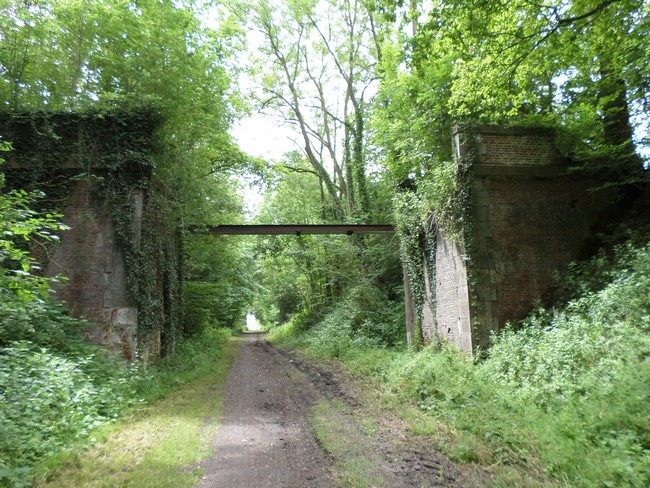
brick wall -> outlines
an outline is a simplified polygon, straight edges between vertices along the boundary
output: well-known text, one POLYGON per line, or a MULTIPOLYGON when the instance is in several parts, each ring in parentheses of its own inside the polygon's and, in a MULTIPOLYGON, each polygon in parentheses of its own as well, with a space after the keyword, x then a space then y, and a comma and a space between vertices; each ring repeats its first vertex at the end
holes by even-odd
POLYGON ((564 162, 554 146, 554 132, 545 129, 507 128, 492 126, 479 126, 480 143, 479 150, 480 163, 485 164, 532 166, 543 165, 563 165, 564 162))
POLYGON ((137 307, 127 293, 127 270, 123 249, 116 237, 113 223, 108 209, 102 208, 94 198, 89 183, 81 179, 73 186, 63 213, 63 221, 70 229, 61 234, 61 242, 47 265, 46 272, 48 276, 64 275, 67 279, 56 289, 56 296, 67 304, 73 315, 86 318, 95 325, 86 330, 86 336, 90 342, 103 345, 120 352, 129 360, 134 358, 137 330, 137 307))
MULTIPOLYGON (((584 243, 591 234, 591 229, 613 198, 611 193, 589 191, 593 183, 568 174, 567 166, 555 149, 553 133, 543 130, 479 126, 476 135, 477 150, 470 167, 472 203, 467 210, 470 224, 465 239, 472 255, 469 262, 459 244, 450 242, 441 234, 437 238, 435 290, 436 300, 436 322, 440 339, 450 341, 467 352, 489 346, 490 334, 503 328, 506 322, 520 320, 530 312, 535 300, 548 298, 555 288, 554 271, 565 269, 568 263, 580 257, 584 243)), ((469 148, 457 148, 457 154, 470 154, 469 148)))
MULTIPOLYGON (((119 352, 129 360, 134 359, 138 349, 144 359, 156 360, 160 354, 162 326, 177 327, 163 309, 149 310, 146 319, 158 325, 143 330, 142 323, 143 311, 129 291, 127 277, 136 275, 127 265, 125 251, 116 233, 113 220, 115 216, 98 190, 99 185, 91 185, 90 181, 101 181, 111 186, 111 191, 121 190, 131 201, 125 207, 132 212, 132 227, 128 238, 136 249, 145 248, 145 244, 169 242, 171 232, 153 215, 147 216, 146 203, 153 191, 150 178, 153 165, 153 136, 157 119, 146 112, 141 113, 117 114, 27 113, 0 112, 0 137, 13 142, 13 151, 8 154, 8 164, 5 170, 8 188, 45 191, 42 210, 63 213, 63 222, 71 228, 61 233, 59 246, 46 252, 41 248, 35 248, 33 255, 44 263, 47 276, 63 275, 66 279, 56 286, 56 298, 62 299, 73 315, 87 319, 92 325, 85 331, 88 340, 119 352), (148 243, 143 240, 143 222, 149 222, 148 243)), ((159 276, 165 263, 161 257, 149 276, 137 278, 151 284, 151 302, 180 301, 180 285, 175 282, 174 292, 165 293, 163 283, 169 283, 159 276)), ((165 345, 166 352, 173 353, 173 343, 165 345)), ((174 331, 167 330, 167 337, 173 337, 174 331)))

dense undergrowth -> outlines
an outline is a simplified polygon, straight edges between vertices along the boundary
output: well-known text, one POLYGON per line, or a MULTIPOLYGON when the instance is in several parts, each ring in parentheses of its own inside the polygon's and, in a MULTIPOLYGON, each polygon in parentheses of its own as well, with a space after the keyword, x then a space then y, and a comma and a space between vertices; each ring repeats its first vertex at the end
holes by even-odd
POLYGON ((145 369, 135 364, 130 365, 102 349, 77 342, 77 346, 64 351, 46 347, 27 341, 13 343, 0 349, 0 454, 0 486, 31 486, 31 479, 41 463, 49 456, 87 439, 99 426, 115 420, 140 405, 164 396, 177 387, 196 377, 211 364, 211 359, 217 356, 230 334, 229 330, 207 327, 189 340, 179 342, 176 354, 162 359, 158 364, 145 369))
POLYGON ((527 473, 526 483, 517 477, 510 485, 524 485, 534 479, 554 479, 567 486, 643 487, 650 484, 650 417, 647 410, 650 398, 650 242, 638 238, 584 263, 576 264, 562 280, 567 298, 561 307, 547 309, 540 307, 516 327, 510 327, 494 339, 494 345, 482 360, 474 360, 448 347, 428 346, 417 352, 378 347, 359 332, 351 332, 343 307, 335 308, 316 325, 306 331, 294 320, 273 331, 272 336, 282 344, 303 349, 313 356, 341 359, 351 369, 375 379, 378 387, 416 404, 422 410, 453 431, 454 443, 442 437, 438 443, 456 459, 515 469, 527 473))
MULTIPOLYGON (((51 297, 51 286, 60 279, 40 276, 38 266, 29 251, 34 242, 48 242, 58 240, 56 233, 67 228, 57 220, 61 215, 39 213, 33 210, 36 201, 43 197, 43 193, 18 190, 0 193, 0 485, 13 487, 30 486, 35 470, 49 456, 89 437, 96 428, 118 418, 138 405, 165 395, 179 385, 194 378, 210 366, 210 359, 217 355, 230 334, 229 330, 214 327, 206 321, 192 337, 178 343, 176 353, 162 359, 158 364, 147 367, 140 363, 130 364, 103 348, 85 343, 82 331, 90 325, 67 314, 60 303, 51 297)), ((0 171, 0 191, 4 184, 4 176, 0 171)), ((0 142, 0 151, 8 147, 0 142)))

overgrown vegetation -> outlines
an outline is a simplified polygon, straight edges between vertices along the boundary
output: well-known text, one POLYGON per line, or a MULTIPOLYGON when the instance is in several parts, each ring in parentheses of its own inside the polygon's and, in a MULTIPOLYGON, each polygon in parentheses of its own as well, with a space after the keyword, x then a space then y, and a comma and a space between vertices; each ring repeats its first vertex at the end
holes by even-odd
POLYGON ((648 400, 648 239, 579 265, 560 281, 566 289, 560 309, 539 309, 520 326, 506 329, 480 363, 433 344, 418 352, 405 350, 402 268, 407 269, 416 300, 421 306, 425 268, 435 277, 431 252, 438 228, 449 238, 462 238, 467 210, 462 161, 454 156, 451 141, 455 124, 498 123, 556 128, 558 149, 580 170, 634 197, 648 186, 649 5, 637 0, 550 1, 540 6, 527 1, 492 2, 477 0, 351 2, 346 0, 237 2, 62 0, 0 2, 0 97, 3 109, 19 115, 35 136, 22 145, 34 167, 0 197, 0 414, 0 479, 20 486, 37 460, 67 445, 146 398, 158 397, 205 365, 208 344, 220 344, 250 308, 273 330, 274 335, 319 357, 337 358, 375 378, 382 387, 410 401, 456 433, 451 452, 457 459, 523 467, 541 479, 549 476, 573 485, 642 486, 647 481, 648 427, 642 404, 648 400), (128 260, 131 292, 141 308, 141 331, 162 330, 165 358, 155 367, 130 366, 80 340, 85 323, 70 317, 49 295, 53 281, 40 277, 28 251, 35 241, 46 246, 55 243, 67 190, 80 178, 92 183, 109 205, 128 260), (242 203, 235 174, 244 171, 265 177, 265 201, 256 220, 261 223, 396 223, 398 236, 286 236, 247 241, 190 235, 182 229, 242 221, 242 203), (244 33, 250 26, 262 34, 248 67, 255 84, 251 101, 295 127, 302 152, 290 152, 274 164, 247 157, 227 132, 238 111, 246 108, 234 82, 244 66, 244 33), (156 146, 140 154, 133 139, 109 158, 114 140, 79 137, 78 146, 66 145, 70 133, 50 122, 53 110, 85 122, 115 120, 115 114, 142 115, 140 129, 156 146), (40 194, 25 190, 28 181, 52 176, 45 166, 73 155, 83 158, 86 171, 56 173, 63 185, 47 185, 40 194), (141 250, 130 241, 132 191, 148 188, 141 250), (89 171, 96 162, 108 163, 105 174, 89 171))
POLYGON ((180 342, 175 355, 164 358, 156 366, 130 365, 102 348, 85 344, 78 330, 86 324, 62 315, 62 322, 78 326, 77 334, 66 331, 67 346, 63 349, 27 341, 13 343, 0 349, 0 451, 0 484, 18 487, 31 485, 34 474, 48 457, 89 437, 100 426, 114 421, 134 408, 165 396, 175 389, 202 374, 211 366, 229 335, 227 329, 207 327, 191 338, 180 342))
MULTIPOLYGON (((131 2, 95 1, 7 2, 0 3, 0 66, 3 138, 14 143, 12 161, 20 161, 20 168, 12 167, 0 194, 0 486, 30 486, 35 470, 44 459, 93 435, 98 426, 111 422, 138 405, 163 396, 200 373, 214 360, 229 332, 219 316, 203 316, 198 327, 182 323, 183 310, 182 285, 184 265, 194 272, 193 254, 182 255, 182 228, 242 216, 242 204, 233 174, 219 168, 225 159, 231 169, 249 164, 227 133, 238 101, 229 79, 236 70, 229 57, 241 38, 224 13, 207 28, 187 2, 131 2), (69 277, 45 278, 43 269, 65 227, 60 221, 71 189, 81 181, 87 183, 98 206, 107 205, 127 261, 130 297, 139 307, 139 363, 130 364, 106 350, 86 344, 81 331, 98 326, 69 316, 50 289, 64 286, 69 277), (133 195, 143 190, 144 220, 140 243, 133 236, 133 195), (164 358, 155 365, 147 365, 149 344, 154 332, 160 332, 164 358)), ((244 315, 247 296, 232 301, 231 320, 244 315)), ((215 243, 224 255, 240 256, 233 243, 215 243)))
POLYGON ((457 460, 499 466, 514 466, 538 479, 554 478, 570 486, 646 486, 650 479, 648 464, 650 429, 647 412, 650 378, 650 280, 650 243, 645 232, 643 240, 618 246, 608 259, 600 255, 589 261, 575 265, 562 281, 578 289, 589 290, 570 300, 560 309, 539 309, 517 327, 511 327, 494 339, 494 344, 483 361, 475 361, 449 347, 428 346, 419 352, 402 352, 373 348, 335 333, 331 316, 303 335, 295 334, 296 324, 290 323, 273 333, 281 343, 297 346, 316 356, 342 359, 352 370, 372 377, 379 388, 407 399, 440 423, 452 428, 453 438, 438 438, 439 447, 445 449, 457 460))
POLYGON ((175 387, 193 378, 209 365, 229 335, 227 331, 206 324, 200 333, 179 344, 177 353, 148 368, 143 364, 128 365, 125 361, 102 348, 86 344, 81 332, 90 325, 82 320, 71 318, 50 295, 50 280, 35 274, 37 266, 27 251, 19 247, 21 241, 28 241, 35 237, 57 239, 52 232, 65 228, 49 215, 42 216, 29 208, 28 194, 23 191, 0 195, 0 207, 3 235, 0 241, 0 292, 2 299, 0 311, 0 483, 7 486, 31 486, 35 465, 65 447, 90 435, 98 426, 114 420, 134 406, 165 395, 175 387))
POLYGON ((174 364, 167 364, 158 370, 162 374, 153 374, 141 380, 142 385, 146 382, 146 390, 159 397, 162 391, 168 392, 163 399, 150 402, 122 420, 93 432, 93 446, 60 452, 39 465, 36 484, 56 487, 103 486, 171 487, 189 487, 195 485, 203 470, 196 464, 210 454, 210 442, 219 425, 216 421, 205 422, 219 416, 221 406, 223 386, 238 345, 235 341, 223 342, 227 336, 223 331, 208 334, 202 341, 197 338, 186 344, 174 364))
POLYGON ((71 317, 51 295, 52 284, 65 278, 46 278, 40 275, 38 263, 30 255, 29 250, 34 241, 58 241, 57 234, 67 228, 57 220, 61 215, 39 213, 32 208, 43 193, 17 190, 0 195, 0 220, 3 226, 0 241, 0 388, 0 484, 13 487, 31 486, 33 477, 48 457, 87 438, 102 425, 114 421, 138 405, 160 398, 210 368, 230 333, 214 316, 204 316, 200 327, 178 341, 175 354, 166 356, 154 366, 144 362, 130 365, 124 360, 103 348, 86 344, 81 332, 93 324, 71 317))
MULTIPOLYGON (((405 340, 403 332, 404 313, 399 255, 393 235, 309 235, 305 236, 270 236, 259 239, 254 251, 259 262, 257 278, 259 284, 255 296, 254 309, 259 320, 267 325, 280 324, 288 320, 297 331, 307 331, 319 320, 329 330, 323 333, 338 339, 322 343, 323 347, 343 347, 349 341, 393 347, 402 345, 405 340)), ((296 222, 309 223, 329 223, 321 214, 317 181, 309 173, 280 170, 281 179, 269 187, 257 220, 266 223, 296 222)), ((377 215, 390 208, 387 192, 382 191, 381 185, 377 184, 372 201, 377 215)), ((293 159, 294 168, 306 168, 306 162, 293 159)), ((314 338, 314 343, 320 343, 319 338, 314 338)))

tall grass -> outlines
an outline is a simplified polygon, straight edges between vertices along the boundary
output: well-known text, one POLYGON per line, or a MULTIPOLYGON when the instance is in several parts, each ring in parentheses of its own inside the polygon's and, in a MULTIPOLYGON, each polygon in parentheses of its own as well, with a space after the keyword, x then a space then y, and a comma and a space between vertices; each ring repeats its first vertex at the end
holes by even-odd
MULTIPOLYGON (((399 351, 371 347, 346 334, 345 326, 337 326, 333 315, 292 343, 312 354, 340 358, 351 368, 374 378, 381 387, 417 405, 424 412, 456 431, 459 441, 446 447, 453 457, 464 461, 516 466, 540 478, 551 477, 568 486, 587 487, 650 487, 650 339, 650 243, 640 246, 619 248, 618 258, 606 273, 592 262, 577 268, 566 280, 578 285, 582 292, 558 310, 539 308, 517 328, 511 327, 493 340, 493 346, 483 360, 476 361, 448 347, 430 346, 418 352, 399 351), (599 269, 599 288, 594 285, 593 275, 584 271, 590 267, 599 269)), ((284 332, 285 337, 291 332, 289 326, 284 332)))

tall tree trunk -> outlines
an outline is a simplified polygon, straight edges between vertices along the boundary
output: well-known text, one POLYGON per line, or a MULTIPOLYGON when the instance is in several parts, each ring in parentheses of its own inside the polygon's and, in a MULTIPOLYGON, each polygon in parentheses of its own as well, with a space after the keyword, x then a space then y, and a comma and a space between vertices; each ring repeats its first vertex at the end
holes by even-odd
POLYGON ((605 144, 611 148, 613 168, 616 172, 625 182, 638 176, 643 169, 642 159, 638 156, 633 139, 633 128, 630 121, 631 118, 626 96, 626 85, 619 73, 615 72, 609 59, 605 56, 600 58, 600 73, 601 77, 599 94, 598 95, 602 103, 603 114, 604 140, 605 144))
POLYGON ((363 221, 366 222, 369 220, 370 212, 370 204, 367 183, 365 161, 363 150, 364 124, 363 114, 359 103, 359 107, 355 112, 354 136, 353 155, 357 193, 359 199, 360 211, 363 221))
POLYGON ((350 215, 354 215, 355 211, 356 202, 354 178, 354 161, 352 153, 352 130, 347 111, 347 101, 345 106, 344 143, 344 163, 347 192, 347 198, 350 215))

